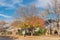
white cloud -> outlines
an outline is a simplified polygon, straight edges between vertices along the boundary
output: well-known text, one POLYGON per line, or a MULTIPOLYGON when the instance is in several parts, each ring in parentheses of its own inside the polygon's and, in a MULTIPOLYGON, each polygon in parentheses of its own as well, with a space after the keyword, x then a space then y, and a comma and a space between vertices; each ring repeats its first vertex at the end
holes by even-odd
POLYGON ((8 0, 12 2, 8 3, 8 1, 4 0, 0 0, 0 6, 5 6, 11 8, 15 8, 15 6, 13 5, 18 4, 22 4, 20 3, 24 1, 22 0, 8 0))
POLYGON ((14 6, 10 4, 4 3, 0 3, 0 6, 4 6, 10 8, 14 8, 14 6))
POLYGON ((7 18, 13 18, 11 16, 3 15, 5 14, 0 14, 0 16, 7 18))
POLYGON ((35 4, 36 4, 37 7, 45 7, 49 4, 47 3, 51 4, 51 0, 37 0, 35 4))

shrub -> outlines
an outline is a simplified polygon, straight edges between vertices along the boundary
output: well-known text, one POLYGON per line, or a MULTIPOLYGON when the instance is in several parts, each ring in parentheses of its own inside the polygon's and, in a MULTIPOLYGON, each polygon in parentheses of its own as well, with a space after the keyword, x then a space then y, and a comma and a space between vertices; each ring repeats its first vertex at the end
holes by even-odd
POLYGON ((40 35, 44 35, 46 33, 46 29, 41 29, 40 27, 39 31, 34 33, 34 35, 39 36, 40 35))
POLYGON ((18 35, 22 35, 22 30, 18 30, 18 35))

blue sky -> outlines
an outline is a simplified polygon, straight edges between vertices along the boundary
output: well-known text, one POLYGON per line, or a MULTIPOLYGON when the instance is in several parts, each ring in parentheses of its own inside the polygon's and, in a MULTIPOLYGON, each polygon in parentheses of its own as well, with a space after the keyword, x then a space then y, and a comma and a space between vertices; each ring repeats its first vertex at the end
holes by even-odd
MULTIPOLYGON (((46 8, 48 3, 50 3, 50 5, 51 5, 50 1, 51 3, 51 0, 0 0, 0 20, 7 20, 8 21, 12 19, 13 15, 18 7, 23 6, 27 6, 34 3, 35 4, 37 8, 44 8, 42 9, 46 8)), ((57 15, 53 14, 52 14, 47 17, 50 18, 50 17, 55 19, 56 17, 55 16, 57 15)))

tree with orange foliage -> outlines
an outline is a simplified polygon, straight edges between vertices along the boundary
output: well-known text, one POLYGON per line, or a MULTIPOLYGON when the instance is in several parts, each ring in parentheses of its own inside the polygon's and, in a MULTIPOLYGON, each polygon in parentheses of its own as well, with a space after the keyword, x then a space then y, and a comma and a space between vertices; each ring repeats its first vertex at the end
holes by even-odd
POLYGON ((36 26, 37 28, 37 24, 38 25, 43 28, 44 26, 45 28, 45 20, 42 19, 37 16, 33 16, 35 17, 27 18, 26 21, 27 22, 31 25, 35 27, 36 26))
MULTIPOLYGON (((16 27, 19 25, 20 25, 19 27, 21 27, 21 25, 22 25, 22 27, 31 28, 33 27, 35 28, 35 27, 41 27, 41 28, 44 28, 45 27, 45 21, 42 18, 39 18, 39 16, 37 15, 39 11, 38 10, 35 5, 30 5, 29 7, 20 7, 20 8, 18 8, 18 10, 16 11, 15 15, 16 19, 23 18, 24 20, 23 20, 24 22, 22 22, 22 24, 21 23, 17 23, 17 26, 16 27), (16 16, 17 16, 17 17, 16 16), (21 24, 21 25, 20 24, 21 24), (23 24, 23 25, 22 24, 23 24)), ((33 34, 33 32, 32 31, 34 31, 34 29, 32 29, 31 34, 33 34)), ((15 25, 15 24, 14 25, 15 25)))

